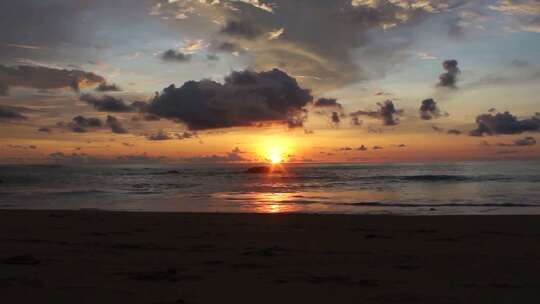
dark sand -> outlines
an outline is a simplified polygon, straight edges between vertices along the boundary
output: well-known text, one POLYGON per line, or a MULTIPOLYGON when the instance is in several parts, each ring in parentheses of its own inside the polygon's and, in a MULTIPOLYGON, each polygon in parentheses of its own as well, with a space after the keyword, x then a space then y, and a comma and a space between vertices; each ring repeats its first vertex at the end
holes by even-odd
POLYGON ((540 303, 540 216, 447 216, 425 217, 302 215, 127 213, 89 211, 0 211, 0 303, 369 303, 540 303))

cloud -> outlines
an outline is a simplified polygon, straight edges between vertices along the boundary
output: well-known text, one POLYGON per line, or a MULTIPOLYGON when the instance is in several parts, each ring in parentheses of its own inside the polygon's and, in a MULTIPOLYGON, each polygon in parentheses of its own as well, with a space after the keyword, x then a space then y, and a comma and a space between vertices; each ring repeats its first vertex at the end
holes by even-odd
POLYGON ((189 54, 185 54, 181 52, 173 50, 174 49, 170 49, 161 54, 161 58, 163 61, 168 62, 186 62, 190 61, 192 56, 189 54))
POLYGON ((239 147, 235 147, 232 151, 233 153, 242 154, 247 152, 241 150, 239 147))
POLYGON ((373 1, 368 2, 345 0, 272 0, 271 10, 262 5, 263 1, 241 1, 222 0, 218 1, 198 1, 190 0, 170 1, 160 0, 151 14, 171 19, 180 14, 182 18, 178 29, 193 28, 193 32, 205 34, 215 40, 213 49, 225 41, 246 50, 244 58, 252 68, 263 71, 276 66, 292 75, 309 75, 303 81, 318 89, 324 87, 336 87, 357 81, 383 77, 390 68, 410 57, 412 53, 408 49, 415 40, 415 31, 426 20, 442 11, 451 12, 463 4, 464 0, 434 1, 373 1), (216 31, 216 24, 220 24, 221 28, 216 31))
POLYGON ((154 134, 152 134, 147 136, 147 139, 153 141, 157 141, 170 140, 177 139, 181 140, 185 139, 198 138, 197 133, 193 132, 186 131, 178 133, 171 133, 161 130, 154 134))
POLYGON ((238 53, 243 52, 244 49, 239 45, 235 43, 227 41, 228 42, 216 42, 211 45, 212 50, 217 51, 215 52, 234 53, 238 53))
POLYGON ((26 149, 36 150, 37 148, 37 146, 33 145, 18 145, 8 144, 7 147, 14 149, 23 149, 28 150, 26 149))
POLYGON ((350 112, 350 116, 354 117, 365 116, 373 118, 380 119, 383 123, 383 125, 388 126, 396 125, 399 123, 399 119, 395 116, 403 114, 403 109, 396 109, 394 104, 391 100, 387 100, 382 103, 377 103, 379 109, 375 111, 359 111, 351 113, 350 112))
POLYGON ((440 109, 438 108, 437 104, 433 99, 429 98, 422 101, 422 103, 419 109, 420 117, 423 120, 429 120, 438 118, 442 116, 448 116, 448 114, 446 113, 441 113, 440 109))
POLYGON ((443 68, 447 71, 439 76, 439 81, 438 86, 440 87, 444 87, 453 89, 457 88, 456 85, 458 79, 457 76, 459 75, 460 71, 457 60, 453 59, 451 60, 447 60, 443 62, 443 68))
POLYGON ((111 132, 117 134, 124 134, 129 132, 123 127, 119 119, 109 114, 104 122, 101 119, 93 117, 85 117, 81 115, 74 117, 69 123, 59 122, 56 127, 66 128, 74 132, 79 133, 85 133, 89 131, 94 131, 102 129, 106 127, 110 128, 111 132))
POLYGON ((268 40, 274 40, 279 38, 284 32, 284 28, 280 28, 270 32, 266 35, 268 35, 268 40))
MULTIPOLYGON (((105 112, 132 112, 134 109, 134 107, 126 104, 123 100, 107 95, 101 97, 97 97, 90 94, 82 94, 79 99, 86 102, 90 105, 94 106, 98 111, 105 112)), ((136 104, 135 107, 137 107, 142 104, 136 104)))
POLYGON ((455 129, 449 129, 447 132, 447 134, 454 135, 461 135, 462 133, 462 131, 455 129))
POLYGON ((7 90, 12 87, 20 87, 40 89, 59 89, 70 88, 77 91, 82 87, 90 87, 105 83, 105 79, 103 77, 93 73, 80 70, 75 70, 59 69, 41 66, 28 66, 24 65, 16 66, 8 66, 0 65, 0 88, 4 88, 2 93, 7 94, 7 90))
POLYGON ((385 149, 383 147, 379 146, 373 146, 372 150, 373 149, 374 150, 378 150, 385 149))
POLYGON ((330 119, 333 124, 338 125, 341 121, 341 116, 345 117, 342 106, 336 99, 330 98, 320 98, 313 103, 313 108, 322 110, 316 111, 317 114, 324 115, 329 115, 330 119))
POLYGON ((110 115, 108 115, 106 120, 106 124, 110 127, 112 132, 118 134, 124 134, 129 132, 123 127, 123 126, 119 120, 115 117, 110 115))
POLYGON ((229 152, 224 155, 213 155, 187 158, 184 160, 192 162, 211 163, 230 162, 238 162, 247 161, 249 160, 245 158, 241 155, 242 153, 232 150, 234 151, 229 152))
POLYGON ((362 145, 356 149, 359 151, 366 151, 369 149, 363 145, 362 145))
POLYGON ((524 138, 515 140, 512 144, 499 143, 498 146, 507 147, 517 147, 532 146, 537 144, 536 139, 533 137, 526 137, 524 138))
POLYGON ((162 130, 161 130, 157 132, 158 133, 148 135, 147 138, 149 140, 154 141, 158 141, 171 140, 174 138, 168 134, 170 133, 165 132, 162 130))
POLYGON ((242 20, 238 21, 228 21, 225 26, 221 29, 221 33, 228 34, 226 35, 248 39, 254 39, 262 35, 263 35, 263 31, 258 28, 254 23, 249 22, 246 20, 242 20))
POLYGON ((23 120, 27 119, 27 117, 22 114, 15 107, 1 106, 0 104, 0 121, 23 120))
POLYGON ((339 124, 341 120, 340 117, 339 113, 336 112, 332 112, 331 116, 331 120, 333 124, 339 124))
POLYGON ((62 122, 57 123, 57 127, 63 128, 67 128, 77 133, 86 133, 88 128, 100 128, 103 126, 103 122, 98 118, 91 118, 93 117, 88 118, 81 115, 74 117, 71 122, 66 123, 62 122))
POLYGON ((273 8, 271 4, 269 4, 262 2, 259 0, 231 0, 234 2, 241 2, 246 3, 252 5, 252 6, 270 13, 274 13, 273 8))
POLYGON ((213 129, 256 125, 262 123, 272 123, 287 124, 292 127, 302 126, 306 113, 303 108, 314 99, 309 90, 301 88, 294 78, 277 69, 264 72, 256 72, 247 70, 233 72, 225 78, 224 83, 207 80, 185 82, 181 87, 177 88, 173 85, 166 88, 150 102, 146 110, 148 113, 183 123, 191 130, 213 129))
POLYGON ((536 139, 532 137, 525 137, 525 138, 514 141, 514 145, 517 146, 527 146, 536 145, 536 139))
POLYGON ((488 113, 477 116, 476 120, 477 128, 471 131, 469 135, 474 136, 510 134, 520 134, 524 132, 536 132, 540 131, 540 113, 536 113, 533 117, 526 119, 520 120, 515 116, 508 112, 502 113, 488 113))
POLYGON ((121 91, 121 88, 114 84, 101 83, 96 89, 96 91, 101 92, 112 92, 121 91))
POLYGON ((337 99, 329 98, 319 98, 318 100, 313 103, 314 107, 319 108, 328 108, 341 110, 342 109, 342 105, 338 102, 337 103, 337 99))
POLYGON ((496 5, 492 5, 489 7, 493 10, 499 11, 507 16, 513 17, 508 26, 512 31, 524 31, 540 33, 540 2, 536 0, 498 0, 496 5))

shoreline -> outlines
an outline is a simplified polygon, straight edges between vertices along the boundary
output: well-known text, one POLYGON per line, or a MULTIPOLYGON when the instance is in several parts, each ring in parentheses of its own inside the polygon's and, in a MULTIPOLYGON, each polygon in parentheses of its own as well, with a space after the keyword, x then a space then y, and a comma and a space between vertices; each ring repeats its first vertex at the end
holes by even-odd
POLYGON ((218 302, 257 303, 296 302, 327 303, 532 303, 540 286, 540 215, 477 215, 423 216, 306 214, 131 212, 91 210, 0 210, 0 294, 9 303, 34 303, 44 301, 58 303, 214 303, 218 302))

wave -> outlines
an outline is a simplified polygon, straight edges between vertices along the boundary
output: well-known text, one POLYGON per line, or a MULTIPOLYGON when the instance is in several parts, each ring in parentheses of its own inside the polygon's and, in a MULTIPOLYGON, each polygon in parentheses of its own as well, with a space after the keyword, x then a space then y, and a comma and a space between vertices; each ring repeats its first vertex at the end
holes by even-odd
MULTIPOLYGON (((360 207, 405 207, 403 208, 412 207, 540 207, 540 203, 538 204, 524 203, 463 203, 439 203, 441 204, 433 203, 395 203, 373 202, 365 202, 361 203, 342 203, 338 205, 346 205, 360 207)), ((327 203, 330 204, 337 205, 334 203, 327 203)))
POLYGON ((62 191, 58 191, 46 193, 44 194, 49 195, 59 195, 63 196, 78 195, 99 194, 104 194, 111 193, 108 191, 96 190, 92 189, 90 190, 82 190, 62 191))

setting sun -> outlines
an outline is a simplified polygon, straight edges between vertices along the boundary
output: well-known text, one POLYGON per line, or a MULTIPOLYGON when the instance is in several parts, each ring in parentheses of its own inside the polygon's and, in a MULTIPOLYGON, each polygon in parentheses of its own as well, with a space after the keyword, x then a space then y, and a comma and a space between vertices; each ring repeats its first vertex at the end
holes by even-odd
POLYGON ((273 164, 279 164, 287 161, 292 153, 293 155, 295 150, 289 138, 277 136, 273 136, 269 138, 265 138, 262 142, 257 148, 257 153, 261 160, 273 164))
POLYGON ((269 158, 272 164, 278 164, 282 162, 282 156, 280 154, 276 153, 271 153, 269 156, 269 158))

